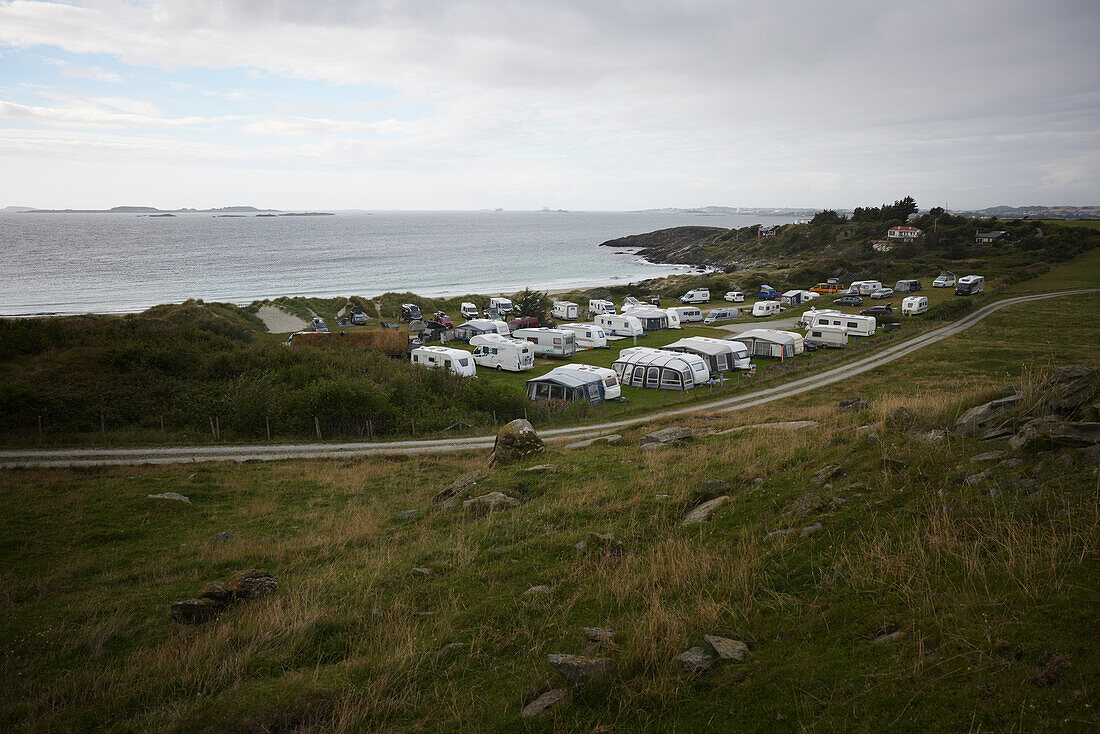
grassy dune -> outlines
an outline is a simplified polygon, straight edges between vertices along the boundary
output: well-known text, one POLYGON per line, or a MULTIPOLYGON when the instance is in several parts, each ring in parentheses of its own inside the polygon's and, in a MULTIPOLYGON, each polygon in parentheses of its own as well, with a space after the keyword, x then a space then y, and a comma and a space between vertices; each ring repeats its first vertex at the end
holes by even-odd
POLYGON ((440 457, 107 469, 8 471, 0 484, 0 686, 0 727, 22 731, 90 729, 197 731, 697 731, 855 730, 1084 731, 1097 728, 1100 489, 1094 467, 1068 455, 1019 455, 1020 466, 996 465, 990 480, 969 486, 961 480, 985 467, 969 458, 997 447, 958 438, 930 445, 884 423, 899 404, 908 407, 923 427, 952 422, 965 405, 1066 362, 1100 367, 1100 355, 1082 346, 1100 343, 1100 296, 1089 295, 1005 309, 963 335, 855 379, 751 411, 682 421, 700 430, 796 418, 820 420, 820 429, 796 432, 762 429, 700 437, 688 445, 643 453, 632 430, 622 446, 569 451, 555 449, 522 464, 490 472, 476 492, 506 491, 524 504, 488 517, 437 509, 431 499, 447 482, 486 463, 484 453, 440 457), (584 651, 581 626, 616 628, 615 672, 606 683, 579 691, 538 720, 520 720, 522 705, 560 683, 545 655, 584 651), (249 567, 265 567, 280 581, 278 593, 197 627, 170 623, 169 603, 192 596, 203 583, 249 567), (753 648, 748 660, 692 676, 672 660, 707 633, 744 640, 753 648), (732 499, 709 523, 686 527, 678 524, 694 486, 711 476, 730 482, 732 499), (804 515, 787 514, 791 501, 808 491, 848 501, 804 515), (844 468, 829 490, 813 487, 807 479, 827 463, 844 468), (856 393, 873 403, 868 412, 837 414, 835 401, 856 393), (573 547, 590 532, 615 533, 616 549, 573 547), (822 531, 764 542, 766 532, 818 523, 822 531), (190 496, 191 505, 145 497, 168 490, 190 496), (538 583, 551 586, 549 595, 522 596, 538 583), (424 513, 411 521, 392 515, 415 507, 424 513), (899 639, 875 645, 871 639, 897 630, 899 639), (227 544, 212 540, 222 530, 239 536, 227 544), (558 471, 524 472, 532 464, 548 464, 558 471), (466 647, 439 654, 452 641, 466 647))

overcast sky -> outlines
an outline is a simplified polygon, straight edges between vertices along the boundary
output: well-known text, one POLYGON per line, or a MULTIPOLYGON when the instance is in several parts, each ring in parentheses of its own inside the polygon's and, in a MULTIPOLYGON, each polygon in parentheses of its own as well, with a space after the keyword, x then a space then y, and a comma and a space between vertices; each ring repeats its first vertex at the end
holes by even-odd
POLYGON ((276 208, 461 209, 629 209, 696 205, 854 207, 913 195, 922 207, 976 208, 1000 204, 1100 204, 1100 1, 935 0, 906 2, 581 0, 570 2, 503 0, 91 0, 62 3, 0 0, 0 206, 93 207, 132 204, 173 208, 247 204, 276 208))

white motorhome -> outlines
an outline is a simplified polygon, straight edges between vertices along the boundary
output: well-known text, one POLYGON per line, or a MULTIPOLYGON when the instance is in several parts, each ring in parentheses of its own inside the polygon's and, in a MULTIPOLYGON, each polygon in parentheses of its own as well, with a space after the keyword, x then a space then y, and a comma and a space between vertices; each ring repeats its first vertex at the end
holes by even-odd
POLYGON ((604 330, 598 325, 591 323, 572 323, 570 324, 561 324, 559 328, 573 331, 575 334, 575 339, 578 349, 607 348, 607 336, 604 330))
POLYGON ((501 315, 505 315, 509 313, 513 310, 513 303, 509 298, 503 297, 495 297, 490 298, 489 309, 495 309, 501 315))
POLYGON ((579 316, 579 307, 576 303, 565 301, 554 301, 551 311, 551 315, 555 318, 566 320, 576 320, 579 316))
POLYGON ((779 314, 781 311, 781 304, 777 301, 758 301, 753 306, 752 317, 764 317, 779 314))
POLYGON ((476 367, 471 354, 462 350, 438 346, 423 346, 413 349, 410 355, 410 359, 413 364, 430 367, 446 368, 456 375, 467 377, 476 375, 476 367))
POLYGON ((921 296, 910 296, 903 299, 901 309, 901 314, 911 316, 925 313, 928 309, 928 301, 927 297, 921 296))
POLYGON ((638 319, 627 314, 619 315, 609 313, 596 316, 595 323, 599 326, 609 335, 615 336, 630 337, 641 336, 645 334, 641 323, 638 319))
POLYGON ((843 328, 849 335, 860 336, 870 336, 874 334, 877 327, 876 317, 838 313, 827 313, 819 310, 810 322, 809 327, 815 328, 819 326, 843 328))
POLYGON ((593 299, 589 301, 588 306, 589 313, 593 316, 601 314, 613 314, 617 313, 615 306, 611 301, 599 299, 593 299))
POLYGON ((984 277, 976 275, 967 275, 959 279, 955 291, 956 295, 968 296, 983 292, 984 288, 984 277))
POLYGON ((480 366, 501 370, 517 372, 530 369, 534 366, 534 348, 530 343, 513 339, 497 334, 474 335, 470 340, 470 345, 475 348, 472 354, 475 363, 480 366))
POLYGON ((848 290, 848 294, 853 295, 868 296, 875 291, 883 288, 883 284, 879 281, 875 280, 868 280, 864 281, 856 281, 852 283, 848 290))
POLYGON ((682 303, 707 303, 710 299, 710 294, 709 289, 702 288, 700 289, 693 289, 684 294, 680 299, 682 303))
POLYGON ((704 318, 702 311, 698 307, 690 306, 681 306, 668 309, 676 312, 681 323, 685 323, 702 322, 704 318))
POLYGON ((736 320, 740 316, 738 307, 721 307, 712 310, 707 314, 703 320, 703 324, 710 324, 719 322, 736 320))
POLYGON ((565 365, 557 368, 557 370, 572 371, 595 374, 602 380, 605 400, 616 400, 621 398, 621 386, 616 373, 613 369, 577 363, 565 365))
POLYGON ((477 306, 473 303, 469 302, 462 302, 460 306, 460 313, 462 317, 468 320, 477 318, 479 314, 477 306))
POLYGON ((722 339, 716 339, 705 337, 687 337, 662 347, 663 350, 696 354, 706 360, 712 377, 724 372, 751 369, 751 356, 749 350, 743 343, 722 339))
POLYGON ((729 302, 739 303, 744 302, 745 298, 743 291, 730 291, 725 294, 724 299, 729 302))
POLYGON ((846 330, 835 327, 817 326, 808 328, 804 340, 805 346, 810 348, 823 347, 837 348, 846 346, 848 342, 848 334, 846 330))
POLYGON ((576 343, 575 334, 572 330, 538 327, 515 330, 512 335, 515 339, 525 340, 532 344, 536 356, 570 357, 576 353, 576 343))

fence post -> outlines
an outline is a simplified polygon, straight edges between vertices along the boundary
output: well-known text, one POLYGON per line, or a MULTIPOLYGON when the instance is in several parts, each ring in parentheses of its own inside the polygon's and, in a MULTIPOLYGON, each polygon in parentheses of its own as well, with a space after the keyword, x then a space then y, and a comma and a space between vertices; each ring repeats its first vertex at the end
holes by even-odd
POLYGON ((415 421, 414 419, 410 419, 410 421, 412 429, 412 435, 415 436, 416 434, 415 425, 415 421))
POLYGON ((208 419, 210 424, 210 428, 212 433, 212 439, 217 442, 217 436, 216 431, 214 425, 214 421, 212 417, 208 419))
POLYGON ((162 438, 162 441, 166 441, 166 434, 165 417, 161 414, 160 418, 162 438))
POLYGON ((42 443, 43 437, 42 416, 39 414, 37 418, 38 430, 38 435, 39 443, 42 443))
POLYGON ((101 433, 104 443, 106 443, 105 422, 105 415, 101 412, 101 433))
POLYGON ((215 425, 217 436, 217 440, 220 441, 220 417, 215 415, 215 425))
POLYGON ((267 437, 268 442, 272 441, 271 440, 271 433, 269 416, 265 415, 265 421, 267 437))
POLYGON ((318 416, 315 414, 315 427, 316 433, 318 440, 323 440, 318 416))
POLYGON ((368 436, 370 440, 374 441, 373 427, 373 423, 371 419, 368 419, 367 423, 368 431, 368 436))
POLYGON ((496 410, 492 411, 493 418, 493 422, 494 428, 497 424, 497 421, 496 410))

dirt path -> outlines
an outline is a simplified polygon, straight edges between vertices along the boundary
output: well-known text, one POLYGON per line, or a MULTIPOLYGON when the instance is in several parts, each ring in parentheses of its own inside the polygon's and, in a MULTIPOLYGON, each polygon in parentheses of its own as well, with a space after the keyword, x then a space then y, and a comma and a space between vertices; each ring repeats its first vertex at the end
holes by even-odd
MULTIPOLYGON (((35 467, 68 467, 183 463, 213 461, 264 461, 284 459, 365 456, 385 454, 410 454, 443 453, 491 448, 495 440, 495 434, 468 438, 349 443, 114 449, 12 450, 0 451, 0 468, 35 467)), ((1009 306, 1045 299, 1096 292, 1100 289, 1082 289, 1008 298, 988 305, 957 321, 900 343, 864 358, 778 386, 724 399, 597 425, 547 430, 539 434, 549 441, 576 441, 647 422, 698 413, 720 413, 747 409, 839 382, 881 366, 964 331, 998 310, 1009 306)))
POLYGON ((257 311, 257 315, 264 323, 270 333, 277 334, 297 332, 307 328, 308 324, 301 318, 288 312, 277 306, 265 304, 257 311))

